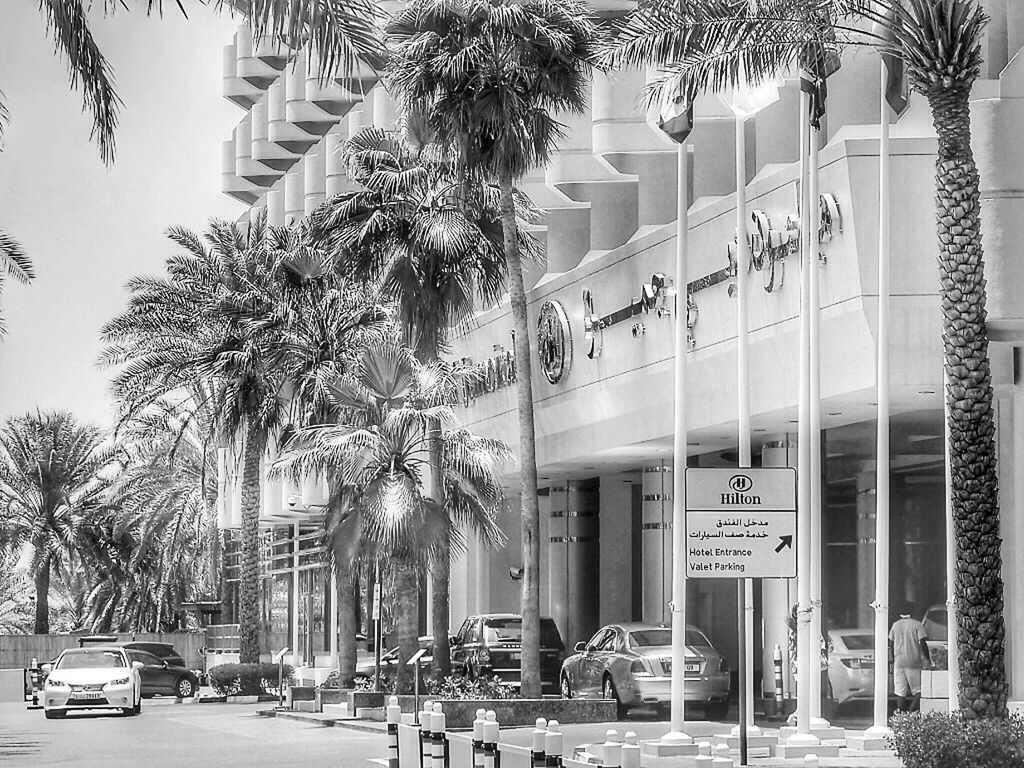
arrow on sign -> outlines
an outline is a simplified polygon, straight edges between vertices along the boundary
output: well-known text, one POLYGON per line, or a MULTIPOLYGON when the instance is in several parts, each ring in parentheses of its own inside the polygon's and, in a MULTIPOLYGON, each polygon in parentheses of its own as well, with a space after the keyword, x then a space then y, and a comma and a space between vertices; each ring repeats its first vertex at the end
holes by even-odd
POLYGON ((775 548, 775 552, 779 554, 783 548, 788 547, 792 549, 792 545, 793 535, 784 535, 779 537, 780 541, 779 545, 775 548))

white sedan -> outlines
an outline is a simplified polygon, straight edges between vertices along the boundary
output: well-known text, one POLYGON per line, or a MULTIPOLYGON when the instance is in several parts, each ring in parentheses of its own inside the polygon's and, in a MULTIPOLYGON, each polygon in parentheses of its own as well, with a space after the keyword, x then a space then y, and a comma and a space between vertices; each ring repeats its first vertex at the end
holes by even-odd
POLYGON ((43 700, 44 712, 47 719, 63 718, 68 711, 90 709, 119 709, 125 716, 138 715, 141 710, 141 680, 139 670, 141 663, 131 661, 123 648, 94 646, 64 650, 50 669, 44 685, 43 700))

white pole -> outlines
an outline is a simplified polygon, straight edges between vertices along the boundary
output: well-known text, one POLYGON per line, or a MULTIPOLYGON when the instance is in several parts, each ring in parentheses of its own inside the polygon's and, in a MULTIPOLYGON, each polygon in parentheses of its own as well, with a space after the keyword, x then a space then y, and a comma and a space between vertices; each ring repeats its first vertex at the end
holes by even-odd
POLYGON ((946 395, 945 370, 943 366, 941 391, 943 400, 944 442, 945 508, 947 604, 947 620, 949 692, 949 709, 951 713, 959 711, 959 675, 957 629, 955 588, 956 568, 956 536, 953 515, 951 465, 949 459, 950 442, 949 407, 946 395))
POLYGON ((885 97, 887 73, 883 62, 880 66, 880 108, 878 290, 877 369, 876 495, 875 570, 874 678, 873 723, 866 735, 876 738, 888 736, 891 732, 887 725, 888 687, 888 633, 889 617, 888 594, 889 583, 890 457, 889 360, 889 260, 890 238, 889 107, 885 97))
POLYGON ((332 564, 328 572, 331 583, 330 590, 332 610, 330 617, 330 666, 340 670, 339 641, 339 622, 338 609, 339 593, 335 568, 332 564))
POLYGON ((794 745, 816 745, 820 740, 810 733, 810 681, 812 668, 810 651, 810 495, 809 446, 810 440, 809 417, 809 322, 810 308, 808 283, 811 259, 811 220, 808 202, 808 164, 807 157, 810 127, 808 123, 809 95, 801 90, 800 97, 800 229, 802 262, 800 276, 798 411, 798 505, 797 546, 798 566, 797 575, 798 597, 797 628, 797 731, 786 743, 794 745))
POLYGON ((292 624, 292 659, 293 667, 297 669, 303 660, 300 651, 300 628, 299 624, 300 606, 300 591, 299 587, 300 573, 300 524, 296 521, 293 526, 292 573, 292 614, 291 618, 292 624))
POLYGON ((686 586, 685 475, 687 448, 686 405, 686 359, 688 344, 687 308, 688 303, 687 280, 688 200, 688 143, 684 141, 677 145, 677 192, 678 198, 676 260, 675 354, 674 363, 674 428, 672 550, 673 577, 671 606, 672 648, 671 698, 671 730, 666 739, 677 742, 692 743, 692 738, 685 733, 684 685, 685 677, 686 586))
MULTIPOLYGON (((738 451, 740 468, 751 468, 751 432, 748 328, 749 260, 747 233, 746 188, 745 117, 737 117, 735 121, 736 163, 736 233, 737 239, 736 262, 737 332, 737 349, 738 451)), ((740 603, 743 613, 740 618, 745 624, 744 641, 746 662, 742 681, 746 694, 744 701, 745 725, 749 732, 754 724, 753 685, 753 580, 744 578, 740 603)))

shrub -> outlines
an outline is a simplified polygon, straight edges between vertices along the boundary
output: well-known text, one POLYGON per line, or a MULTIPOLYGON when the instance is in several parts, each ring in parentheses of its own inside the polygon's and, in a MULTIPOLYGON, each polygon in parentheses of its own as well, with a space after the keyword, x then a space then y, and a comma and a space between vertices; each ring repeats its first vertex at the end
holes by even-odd
POLYGON ((426 682, 427 694, 441 699, 466 700, 511 699, 518 697, 516 689, 504 682, 497 676, 472 679, 463 675, 451 675, 441 678, 429 678, 426 682))
MULTIPOLYGON (((376 692, 377 690, 374 685, 374 677, 364 677, 360 676, 354 679, 353 689, 358 692, 376 692)), ((393 694, 395 691, 395 681, 388 675, 382 673, 380 677, 380 692, 387 694, 393 694)))
POLYGON ((935 670, 948 670, 948 647, 937 645, 930 648, 930 659, 935 670))
MULTIPOLYGON (((211 685, 218 695, 254 695, 278 693, 279 666, 275 664, 263 663, 247 663, 245 664, 221 664, 210 669, 209 674, 211 685)), ((290 677, 293 670, 291 666, 285 664, 284 671, 286 682, 290 677)))
POLYGON ((1013 714, 1004 720, 967 720, 958 715, 932 712, 925 715, 897 713, 892 720, 893 735, 890 739, 890 745, 906 768, 1024 768, 1024 718, 1013 714))

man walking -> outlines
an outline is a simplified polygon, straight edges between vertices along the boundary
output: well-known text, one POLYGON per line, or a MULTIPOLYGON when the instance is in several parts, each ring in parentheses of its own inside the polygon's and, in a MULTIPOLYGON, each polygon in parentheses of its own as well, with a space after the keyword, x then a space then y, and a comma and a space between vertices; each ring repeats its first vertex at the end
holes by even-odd
POLYGON ((889 633, 889 639, 893 657, 893 672, 897 711, 915 712, 920 710, 921 682, 921 668, 931 668, 930 656, 926 642, 927 634, 922 623, 914 619, 908 613, 900 613, 900 618, 894 623, 889 633))

